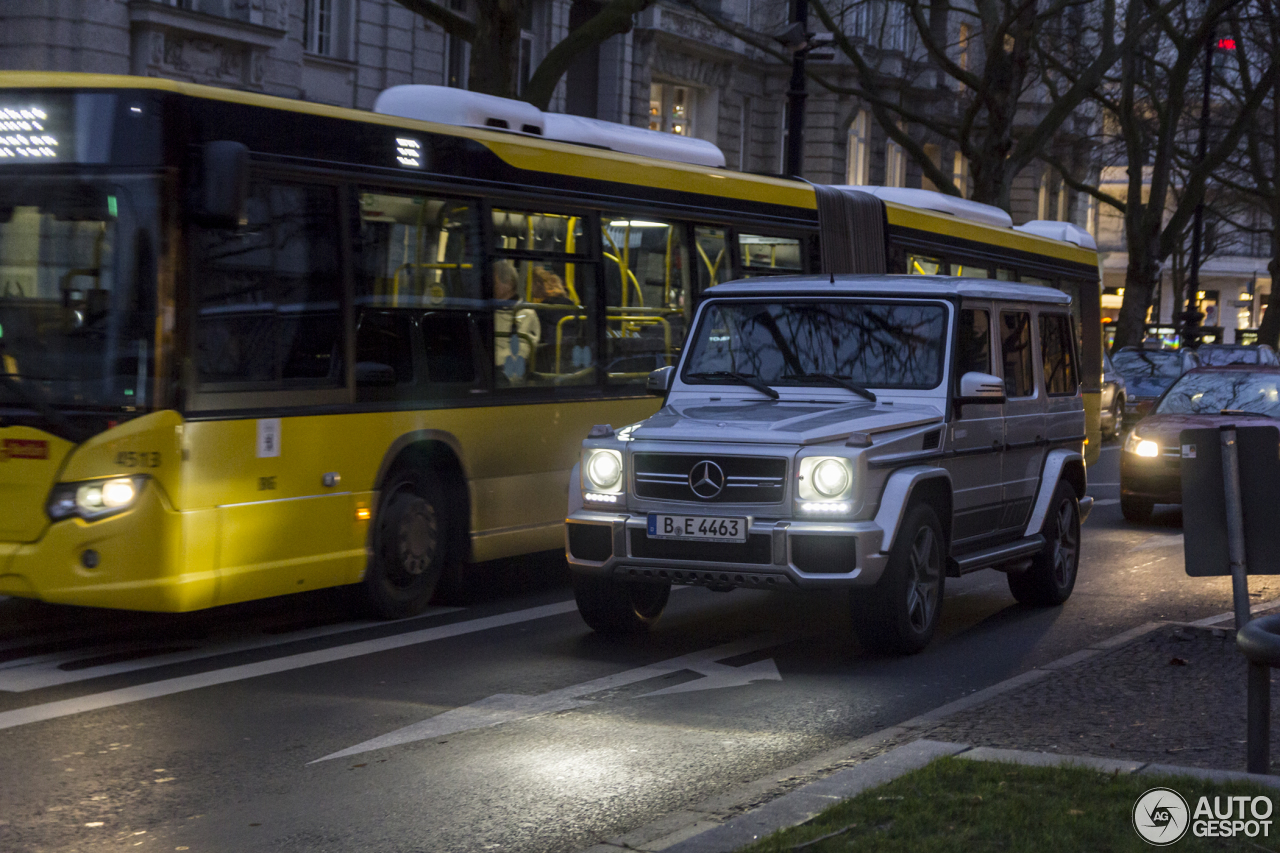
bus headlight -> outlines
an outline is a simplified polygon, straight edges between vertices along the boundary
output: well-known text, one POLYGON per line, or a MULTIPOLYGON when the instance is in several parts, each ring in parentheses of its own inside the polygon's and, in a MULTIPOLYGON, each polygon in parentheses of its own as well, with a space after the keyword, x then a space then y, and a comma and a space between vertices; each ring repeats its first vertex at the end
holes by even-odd
POLYGON ((609 449, 588 449, 583 451, 582 470, 584 491, 617 494, 622 491, 623 477, 623 461, 620 451, 609 449))
POLYGON ((848 502, 852 495, 854 480, 853 466, 850 460, 842 457, 807 457, 800 460, 798 475, 798 496, 802 501, 839 502, 848 502))
POLYGON ((134 475, 58 484, 52 489, 47 505, 47 513, 52 520, 56 521, 75 516, 88 520, 96 520, 127 509, 135 503, 147 479, 146 475, 134 475))

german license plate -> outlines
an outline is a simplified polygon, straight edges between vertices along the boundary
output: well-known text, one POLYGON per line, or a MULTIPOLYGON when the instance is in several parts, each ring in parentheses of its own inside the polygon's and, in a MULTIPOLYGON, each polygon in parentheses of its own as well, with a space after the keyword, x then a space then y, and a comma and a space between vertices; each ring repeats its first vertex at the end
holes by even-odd
POLYGON ((656 514, 650 513, 647 517, 649 538, 736 542, 745 542, 747 538, 748 519, 738 517, 721 517, 656 514))

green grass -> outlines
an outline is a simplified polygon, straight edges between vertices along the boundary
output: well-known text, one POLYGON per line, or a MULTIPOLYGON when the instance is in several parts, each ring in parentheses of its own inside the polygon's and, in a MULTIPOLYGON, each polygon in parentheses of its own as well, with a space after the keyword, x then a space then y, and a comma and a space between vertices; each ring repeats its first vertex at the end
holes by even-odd
POLYGON ((1200 796, 1267 795, 1275 805, 1269 837, 1198 838, 1190 831, 1167 849, 1175 851, 1280 850, 1280 792, 1248 783, 1215 784, 1184 777, 1117 775, 1079 768, 1041 767, 945 758, 836 805, 804 824, 775 833, 743 849, 740 853, 840 853, 862 851, 917 853, 1024 851, 1149 851, 1157 849, 1137 836, 1130 819, 1136 799, 1152 787, 1165 786, 1182 794, 1193 814, 1200 796))

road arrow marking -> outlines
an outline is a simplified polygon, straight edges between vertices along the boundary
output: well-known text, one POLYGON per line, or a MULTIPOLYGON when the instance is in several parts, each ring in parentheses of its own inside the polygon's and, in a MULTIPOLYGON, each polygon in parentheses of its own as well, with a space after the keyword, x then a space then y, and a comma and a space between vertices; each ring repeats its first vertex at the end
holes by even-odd
POLYGON ((762 680, 782 680, 773 659, 768 659, 739 667, 724 665, 716 661, 778 645, 779 640, 774 635, 745 639, 538 695, 496 694, 474 703, 447 711, 422 721, 314 760, 310 764, 354 755, 377 749, 514 722, 547 714, 597 704, 582 697, 682 671, 692 671, 701 674, 703 678, 644 694, 643 697, 739 686, 762 680))

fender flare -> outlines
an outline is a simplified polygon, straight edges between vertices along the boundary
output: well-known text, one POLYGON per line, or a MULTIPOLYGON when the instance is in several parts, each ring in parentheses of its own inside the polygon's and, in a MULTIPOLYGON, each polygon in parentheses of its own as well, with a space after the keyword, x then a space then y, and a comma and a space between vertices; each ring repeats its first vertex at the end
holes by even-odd
POLYGON ((567 514, 571 516, 576 512, 582 510, 584 506, 582 496, 580 467, 582 462, 575 463, 571 471, 571 475, 568 488, 568 507, 567 514))
POLYGON ((887 553, 891 550, 900 521, 917 485, 921 483, 937 479, 944 480, 949 494, 952 490, 951 474, 943 468, 928 466, 911 466, 894 472, 885 484, 875 518, 876 524, 884 531, 881 546, 881 553, 887 553))
POLYGON ((1085 463, 1082 454, 1076 451, 1059 449, 1048 452, 1041 474, 1039 491, 1036 497, 1024 534, 1026 536, 1032 536, 1040 533, 1049 509, 1053 494, 1062 478, 1063 471, 1069 464, 1078 463, 1083 467, 1085 463))

